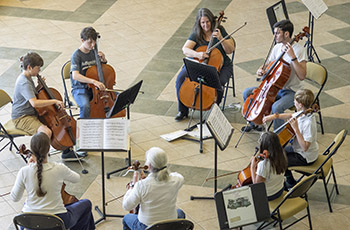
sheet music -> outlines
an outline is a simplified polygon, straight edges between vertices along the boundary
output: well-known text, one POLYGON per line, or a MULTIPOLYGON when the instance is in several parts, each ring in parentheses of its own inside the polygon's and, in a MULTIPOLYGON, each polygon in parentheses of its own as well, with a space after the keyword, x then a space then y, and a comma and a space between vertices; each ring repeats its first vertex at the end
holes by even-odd
POLYGON ((276 17, 277 22, 282 20, 285 19, 286 19, 283 9, 283 7, 282 3, 279 3, 279 4, 273 7, 274 12, 276 17))
POLYGON ((177 139, 188 134, 188 131, 180 130, 170 133, 161 135, 160 137, 164 139, 169 142, 177 139))
POLYGON ((78 119, 77 126, 77 147, 78 149, 83 146, 87 149, 99 149, 101 146, 102 141, 103 143, 103 119, 78 119))
POLYGON ((114 118, 110 119, 78 119, 77 132, 77 149, 96 150, 127 150, 127 141, 128 129, 130 121, 125 119, 119 118, 114 118))
POLYGON ((223 198, 229 226, 231 228, 257 222, 257 217, 256 215, 254 202, 251 190, 251 188, 247 186, 242 187, 234 189, 223 192, 223 198))
POLYGON ((301 0, 315 18, 318 19, 323 13, 327 11, 328 7, 327 6, 323 0, 301 0))
POLYGON ((227 143, 230 136, 233 128, 224 115, 217 104, 215 103, 214 103, 209 115, 209 116, 206 122, 210 126, 211 130, 215 132, 215 136, 217 137, 219 144, 222 147, 227 143))
POLYGON ((103 148, 106 149, 118 149, 127 150, 127 143, 128 127, 129 120, 122 119, 118 118, 120 119, 105 119, 104 122, 104 133, 103 148))

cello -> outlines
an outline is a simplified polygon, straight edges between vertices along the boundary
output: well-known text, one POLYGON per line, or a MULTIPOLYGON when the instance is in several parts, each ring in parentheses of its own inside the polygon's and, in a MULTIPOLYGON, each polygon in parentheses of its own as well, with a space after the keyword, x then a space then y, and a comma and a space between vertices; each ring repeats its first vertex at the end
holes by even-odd
MULTIPOLYGON (((186 107, 195 109, 200 111, 200 101, 197 96, 199 87, 199 83, 191 81, 187 76, 180 89, 179 94, 179 99, 186 107)), ((201 63, 203 62, 209 65, 216 67, 218 73, 223 65, 224 61, 223 56, 220 51, 216 48, 212 49, 214 38, 212 34, 208 45, 201 46, 196 49, 197 52, 205 52, 209 57, 202 60, 195 59, 201 63)), ((202 87, 202 110, 206 111, 210 109, 213 103, 215 103, 217 99, 217 93, 215 88, 210 87, 203 84, 202 87)), ((215 25, 214 32, 220 25, 220 24, 224 18, 224 13, 225 12, 221 11, 215 25)))
MULTIPOLYGON (((252 95, 249 96, 244 103, 242 110, 242 114, 246 120, 258 125, 262 124, 263 117, 271 113, 272 105, 279 90, 282 89, 285 84, 288 80, 291 72, 290 64, 283 60, 285 52, 284 50, 279 57, 275 61, 271 62, 266 73, 262 76, 262 81, 259 86, 259 87, 254 90, 252 95)), ((291 45, 309 34, 309 27, 304 27, 303 31, 298 34, 292 39, 290 43, 291 45)))
MULTIPOLYGON (((86 73, 86 77, 102 82, 105 86, 106 90, 102 91, 100 90, 92 84, 87 84, 92 91, 93 96, 90 102, 90 118, 105 118, 107 113, 112 108, 117 97, 113 89, 113 85, 115 85, 115 72, 112 66, 106 64, 102 64, 98 52, 97 41, 94 48, 94 52, 96 61, 96 65, 92 66, 88 69, 86 73)), ((111 117, 125 117, 125 109, 118 113, 111 117)))
MULTIPOLYGON (((75 145, 76 137, 76 123, 75 119, 67 114, 64 108, 62 108, 56 105, 52 105, 48 106, 35 108, 38 113, 40 121, 49 127, 52 131, 51 144, 55 149, 60 150, 64 150, 75 145)), ((48 87, 40 75, 37 75, 38 81, 39 83, 36 89, 38 93, 37 95, 37 99, 47 100, 52 99, 56 99, 62 101, 62 98, 60 94, 56 89, 48 87)))

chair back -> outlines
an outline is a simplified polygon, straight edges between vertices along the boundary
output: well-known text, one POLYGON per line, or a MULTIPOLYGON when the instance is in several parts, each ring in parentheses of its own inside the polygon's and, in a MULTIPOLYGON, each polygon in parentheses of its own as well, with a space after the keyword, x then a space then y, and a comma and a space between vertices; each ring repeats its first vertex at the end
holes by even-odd
POLYGON ((194 228, 194 224, 190 221, 186 219, 175 219, 173 220, 167 220, 158 222, 152 225, 147 227, 146 230, 191 230, 194 228))
POLYGON ((304 178, 293 187, 286 195, 287 198, 291 198, 300 197, 304 195, 316 181, 318 176, 313 174, 309 176, 304 178))
POLYGON ((52 214, 40 213, 23 213, 14 217, 13 222, 17 230, 19 230, 18 226, 34 230, 66 230, 63 220, 57 216, 52 214))
POLYGON ((64 80, 69 79, 70 77, 70 72, 71 62, 70 60, 66 62, 63 66, 61 70, 61 75, 64 80))
POLYGON ((12 100, 10 96, 3 90, 0 89, 0 108, 8 104, 8 103, 12 102, 12 100))
POLYGON ((344 141, 347 134, 347 130, 341 130, 336 136, 333 141, 327 148, 323 153, 322 155, 327 155, 327 157, 323 162, 313 173, 313 174, 317 174, 320 170, 327 162, 338 150, 340 146, 341 146, 344 141))
POLYGON ((311 174, 311 175, 304 178, 299 182, 284 196, 282 200, 272 212, 272 214, 276 212, 282 205, 287 199, 292 198, 300 197, 305 195, 306 193, 310 188, 316 181, 317 179, 317 175, 313 174, 311 174))
POLYGON ((314 103, 318 101, 318 98, 327 80, 328 76, 328 74, 326 68, 320 64, 312 62, 307 62, 307 68, 306 79, 310 80, 311 82, 315 83, 320 87, 317 94, 315 95, 315 99, 314 103))

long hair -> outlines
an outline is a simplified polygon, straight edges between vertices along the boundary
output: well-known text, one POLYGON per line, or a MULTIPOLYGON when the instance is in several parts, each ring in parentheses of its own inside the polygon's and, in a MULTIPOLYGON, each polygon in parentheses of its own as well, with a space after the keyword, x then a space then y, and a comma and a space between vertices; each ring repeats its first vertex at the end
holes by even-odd
POLYGON ((261 153, 265 150, 269 151, 268 152, 268 158, 267 158, 270 162, 270 163, 272 170, 278 174, 284 173, 287 169, 288 165, 287 159, 284 151, 280 143, 280 141, 278 135, 272 132, 264 132, 260 138, 260 153, 261 153))
POLYGON ((36 194, 40 197, 46 196, 46 192, 43 191, 41 187, 42 181, 42 173, 43 167, 42 163, 45 159, 49 151, 50 145, 50 139, 45 133, 39 132, 32 137, 30 145, 32 151, 36 158, 37 162, 36 161, 37 166, 37 170, 38 188, 36 192, 36 194))
POLYGON ((193 32, 195 35, 199 45, 202 45, 206 43, 205 38, 201 25, 200 21, 202 17, 207 17, 211 23, 211 31, 215 31, 214 30, 216 23, 216 18, 210 10, 206 8, 200 8, 197 14, 193 28, 193 32))
POLYGON ((167 163, 168 161, 166 153, 161 148, 157 147, 151 147, 146 153, 146 164, 150 164, 152 168, 152 173, 153 173, 156 180, 157 181, 167 181, 169 178, 169 173, 167 167, 167 163))

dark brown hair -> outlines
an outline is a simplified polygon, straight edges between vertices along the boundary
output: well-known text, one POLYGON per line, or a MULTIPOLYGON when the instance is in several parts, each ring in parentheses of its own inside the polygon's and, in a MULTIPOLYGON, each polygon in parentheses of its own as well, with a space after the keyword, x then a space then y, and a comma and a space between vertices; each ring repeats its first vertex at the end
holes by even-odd
POLYGON ((268 152, 268 158, 266 158, 270 161, 271 167, 276 173, 276 174, 280 174, 285 172, 287 168, 288 165, 286 156, 280 142, 278 135, 272 132, 264 132, 260 138, 260 153, 261 153, 265 150, 269 151, 268 152))
POLYGON ((50 145, 50 139, 45 133, 39 132, 32 137, 30 145, 32 152, 35 156, 37 161, 37 168, 38 188, 36 194, 40 197, 46 196, 46 192, 43 192, 41 187, 42 181, 42 171, 43 167, 42 163, 45 159, 49 151, 50 145))
POLYGON ((287 19, 274 23, 273 28, 278 28, 282 30, 284 32, 289 32, 289 36, 291 39, 294 29, 294 27, 291 21, 287 19))
POLYGON ((44 62, 41 56, 38 54, 34 52, 28 52, 28 53, 21 57, 20 59, 21 63, 21 67, 25 70, 27 70, 29 64, 33 69, 36 66, 42 67, 44 63, 44 62))
POLYGON ((194 26, 193 27, 193 32, 195 35, 199 45, 201 45, 205 44, 205 39, 203 31, 201 26, 201 22, 200 21, 202 17, 207 17, 211 23, 211 31, 215 31, 214 30, 216 23, 216 18, 210 10, 206 8, 200 8, 198 12, 196 17, 194 26))
POLYGON ((94 28, 92 27, 87 27, 83 28, 83 29, 80 34, 82 40, 83 39, 85 41, 91 39, 94 41, 96 41, 98 36, 98 34, 94 28))

